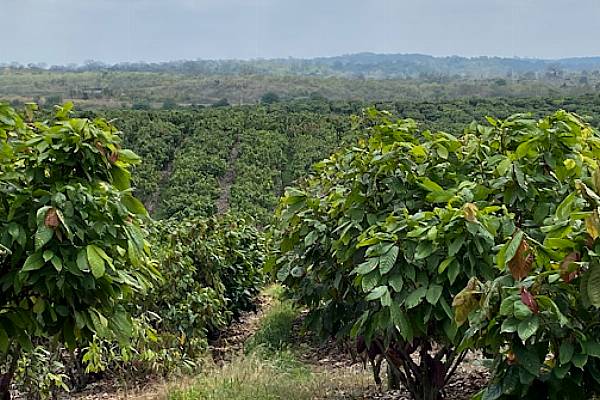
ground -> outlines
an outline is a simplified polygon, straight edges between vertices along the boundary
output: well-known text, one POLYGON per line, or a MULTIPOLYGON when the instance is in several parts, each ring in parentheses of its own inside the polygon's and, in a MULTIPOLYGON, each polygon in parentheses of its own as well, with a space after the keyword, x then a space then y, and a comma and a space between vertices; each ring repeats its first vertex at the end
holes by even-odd
MULTIPOLYGON (((70 397, 81 400, 114 399, 157 400, 193 400, 200 399, 223 400, 227 399, 248 400, 299 400, 320 399, 324 400, 363 399, 410 399, 406 391, 387 391, 376 386, 370 368, 364 369, 361 359, 353 359, 351 355, 331 340, 323 343, 304 331, 301 324, 305 313, 294 308, 289 302, 278 300, 277 290, 271 288, 262 295, 257 313, 246 313, 226 330, 211 345, 211 355, 205 364, 204 372, 197 378, 183 378, 167 380, 154 378, 148 382, 126 385, 121 382, 103 381, 90 386, 86 391, 70 397)), ((449 383, 446 395, 449 400, 467 400, 484 385, 488 378, 487 370, 480 365, 479 357, 471 354, 459 369, 453 381, 449 383)), ((385 383, 385 367, 381 376, 385 383)))

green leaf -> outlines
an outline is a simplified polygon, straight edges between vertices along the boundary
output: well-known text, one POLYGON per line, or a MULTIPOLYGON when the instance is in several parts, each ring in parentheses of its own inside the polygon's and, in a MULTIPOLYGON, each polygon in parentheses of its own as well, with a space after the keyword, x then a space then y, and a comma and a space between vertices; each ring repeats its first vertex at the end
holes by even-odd
POLYGON ((522 301, 517 301, 514 303, 513 314, 516 318, 520 320, 524 320, 528 318, 533 314, 530 308, 524 304, 523 303, 522 301))
POLYGON ((409 320, 406 315, 401 309, 399 305, 394 301, 390 306, 390 311, 392 320, 397 327, 402 337, 408 342, 412 341, 414 334, 412 326, 409 320))
POLYGON ((430 179, 426 177, 422 177, 424 178, 420 178, 420 186, 427 190, 427 191, 436 192, 440 192, 444 190, 441 186, 434 182, 430 179))
POLYGON ((450 284, 453 284, 460 273, 460 267, 459 263, 455 260, 454 261, 450 263, 450 265, 447 270, 447 273, 450 284))
POLYGON ((364 293, 368 293, 369 292, 375 288, 379 282, 380 278, 381 278, 378 270, 374 270, 366 275, 363 275, 361 285, 364 293))
POLYGON ((420 304, 422 300, 426 295, 427 291, 427 287, 422 286, 416 289, 408 295, 405 301, 405 305, 407 309, 410 309, 415 307, 420 304))
POLYGON ((429 286, 429 287, 426 294, 426 299, 430 304, 435 305, 436 305, 443 291, 443 287, 440 285, 433 284, 429 286))
POLYGON ((466 239, 465 235, 461 235, 454 239, 448 247, 448 256, 451 257, 455 256, 463 245, 466 239))
POLYGON ((500 306, 500 308, 499 312, 501 316, 509 316, 513 315, 514 311, 514 307, 515 301, 520 301, 511 296, 503 300, 500 306))
POLYGON ((447 148, 440 144, 439 143, 436 147, 437 152, 440 158, 444 159, 444 160, 448 159, 448 155, 449 155, 447 148))
POLYGON ((32 254, 31 254, 26 260, 23 266, 22 271, 26 272, 27 271, 32 271, 37 270, 43 267, 45 263, 41 252, 36 252, 32 254))
POLYGON ((573 355, 571 362, 578 368, 582 369, 587 363, 588 359, 588 355, 586 354, 580 354, 578 353, 573 355))
POLYGON ((559 358, 560 364, 566 364, 570 362, 573 356, 574 352, 574 347, 572 343, 564 341, 561 345, 559 351, 559 358))
POLYGON ((420 260, 426 258, 432 254, 435 250, 435 248, 433 244, 429 241, 420 241, 416 248, 415 253, 415 257, 414 255, 415 260, 420 260))
POLYGON ((117 165, 113 165, 111 169, 112 181, 113 179, 113 184, 118 190, 123 191, 127 190, 131 188, 131 173, 127 170, 117 165))
POLYGON ((567 196, 559 205, 556 210, 556 215, 561 221, 567 218, 573 210, 573 206, 576 198, 577 192, 573 192, 567 196))
POLYGON ((514 351, 517 357, 518 363, 530 374, 534 376, 539 376, 542 365, 540 359, 533 348, 531 349, 528 347, 515 347, 514 351))
POLYGON ((507 263, 514 258, 515 255, 522 241, 524 235, 523 231, 519 230, 512 238, 510 242, 506 245, 505 256, 505 263, 507 263))
POLYGON ((450 264, 454 261, 454 257, 451 257, 447 258, 439 264, 438 269, 438 273, 441 274, 445 271, 450 264))
POLYGON ((517 319, 513 318, 508 318, 503 321, 503 322, 501 326, 501 332, 504 333, 510 333, 517 332, 518 326, 520 322, 517 319))
POLYGON ((89 264, 87 260, 87 252, 84 248, 78 251, 76 262, 79 269, 84 272, 88 272, 90 269, 89 264))
POLYGON ((495 400, 499 399, 502 395, 502 386, 499 384, 493 384, 488 387, 487 387, 483 393, 481 400, 495 400))
POLYGON ((590 269, 587 273, 587 293, 590 303, 597 308, 600 307, 600 265, 594 264, 590 266, 590 269))
POLYGON ((129 194, 125 194, 122 198, 122 202, 128 210, 132 213, 137 215, 148 216, 148 212, 141 201, 129 194))
POLYGON ((306 235, 304 239, 305 246, 308 247, 314 244, 316 240, 318 237, 318 232, 314 230, 313 230, 306 235))
POLYGON ((130 318, 124 310, 119 310, 121 311, 116 312, 109 321, 112 331, 116 333, 119 341, 124 341, 130 338, 132 334, 133 330, 133 326, 130 318))
POLYGON ((402 275, 398 273, 395 274, 388 277, 388 284, 392 287, 395 292, 400 293, 402 290, 404 281, 402 275))
POLYGON ((54 256, 54 254, 52 250, 45 250, 42 254, 44 261, 47 262, 53 258, 54 256))
POLYGON ((387 286, 379 286, 372 290, 366 298, 365 300, 367 301, 371 301, 379 299, 387 293, 388 293, 388 289, 387 286))
POLYGON ((369 273, 374 270, 378 266, 379 262, 379 258, 369 258, 368 260, 360 264, 359 265, 356 269, 356 273, 360 275, 364 275, 369 273))
POLYGON ((398 246, 393 246, 383 255, 379 257, 379 270, 382 275, 386 274, 392 269, 395 264, 399 251, 398 246))
POLYGON ((57 272, 58 272, 62 271, 63 265, 62 266, 62 261, 59 257, 55 256, 54 255, 50 261, 55 268, 57 272))
POLYGON ((536 333, 539 326, 539 318, 537 315, 533 315, 532 317, 526 320, 521 321, 518 326, 517 332, 519 337, 524 341, 528 339, 536 333))
POLYGON ((584 346, 587 355, 598 358, 600 357, 600 343, 599 343, 595 341, 587 341, 584 346))
POLYGON ((97 246, 92 244, 87 246, 86 249, 87 256, 87 260, 91 268, 92 275, 97 279, 101 277, 105 274, 105 261, 101 254, 101 253, 105 253, 97 246))
POLYGON ((36 251, 40 249, 51 240, 54 234, 54 230, 42 224, 43 225, 39 226, 36 232, 34 240, 35 244, 35 249, 36 251))

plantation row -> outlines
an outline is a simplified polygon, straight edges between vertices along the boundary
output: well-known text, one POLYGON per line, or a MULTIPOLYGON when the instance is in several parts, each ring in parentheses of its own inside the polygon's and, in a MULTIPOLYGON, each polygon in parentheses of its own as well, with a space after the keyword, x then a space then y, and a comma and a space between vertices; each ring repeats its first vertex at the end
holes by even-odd
MULTIPOLYGON (((332 102, 317 100, 274 104, 270 106, 253 106, 164 111, 108 111, 103 114, 125 133, 124 144, 135 151, 144 160, 133 173, 136 193, 156 218, 213 215, 217 210, 217 201, 220 196, 219 182, 230 169, 234 177, 229 206, 232 210, 248 213, 264 223, 268 220, 284 188, 306 173, 312 164, 326 157, 339 146, 352 143, 356 137, 351 129, 351 115, 360 115, 365 104, 357 102, 332 102), (238 158, 231 164, 230 158, 235 145, 238 150, 238 158)), ((476 99, 433 102, 404 102, 379 104, 377 108, 391 111, 397 117, 415 119, 423 129, 458 132, 473 121, 484 122, 487 115, 494 115, 501 118, 525 110, 535 110, 537 117, 561 108, 586 116, 600 115, 600 99, 594 95, 556 100, 550 98, 508 99, 476 99)), ((600 126, 600 120, 591 120, 592 125, 600 126)), ((83 116, 94 116, 98 113, 86 112, 83 116)))

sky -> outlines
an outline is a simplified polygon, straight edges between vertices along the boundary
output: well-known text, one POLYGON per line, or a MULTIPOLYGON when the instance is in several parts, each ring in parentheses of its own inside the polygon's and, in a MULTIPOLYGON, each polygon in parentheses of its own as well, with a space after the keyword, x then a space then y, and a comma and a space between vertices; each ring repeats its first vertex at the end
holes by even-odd
POLYGON ((552 58, 600 55, 600 0, 165 0, 0 0, 2 31, 0 38, 0 62, 63 64, 95 60, 109 63, 146 61, 150 62, 203 59, 306 58, 363 52, 390 53, 417 53, 434 55, 489 56, 552 58))

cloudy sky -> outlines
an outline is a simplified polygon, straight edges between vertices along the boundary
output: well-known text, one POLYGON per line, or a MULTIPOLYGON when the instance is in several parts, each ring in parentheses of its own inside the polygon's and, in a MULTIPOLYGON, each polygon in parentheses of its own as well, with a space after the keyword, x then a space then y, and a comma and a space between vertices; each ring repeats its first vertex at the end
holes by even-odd
POLYGON ((160 61, 186 59, 301 57, 327 56, 366 51, 386 53, 420 53, 436 55, 488 55, 548 58, 600 55, 600 0, 20 0, 0 0, 2 31, 0 35, 0 62, 45 62, 49 64, 79 63, 91 59, 112 63, 123 61, 160 61))

